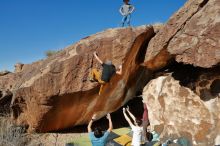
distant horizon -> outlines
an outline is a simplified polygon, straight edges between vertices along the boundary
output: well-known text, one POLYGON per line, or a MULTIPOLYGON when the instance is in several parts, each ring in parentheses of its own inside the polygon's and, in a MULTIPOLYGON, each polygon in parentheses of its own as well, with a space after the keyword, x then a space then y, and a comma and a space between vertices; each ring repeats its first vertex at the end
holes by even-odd
MULTIPOLYGON (((79 41, 83 38, 90 36, 107 29, 116 28, 120 27, 121 18, 122 18, 118 10, 122 4, 122 0, 111 3, 107 5, 100 0, 95 0, 91 1, 87 0, 65 0, 61 2, 58 0, 51 0, 43 1, 45 0, 32 1, 24 0, 19 2, 15 0, 4 0, 0 2, 0 17, 3 23, 0 24, 0 48, 1 52, 0 63, 0 71, 7 70, 14 71, 14 64, 19 63, 30 64, 45 58, 45 52, 49 50, 61 50, 79 41)), ((138 2, 137 0, 130 1, 136 7, 134 14, 132 14, 131 25, 134 27, 158 23, 166 23, 171 16, 187 1, 185 0, 167 0, 166 2, 163 0, 150 0, 142 2, 138 2)))

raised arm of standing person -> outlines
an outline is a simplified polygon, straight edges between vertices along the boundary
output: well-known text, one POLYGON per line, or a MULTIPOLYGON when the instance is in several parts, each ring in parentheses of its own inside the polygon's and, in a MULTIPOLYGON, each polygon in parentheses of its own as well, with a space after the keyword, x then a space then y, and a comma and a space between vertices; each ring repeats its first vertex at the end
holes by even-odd
POLYGON ((133 121, 135 121, 136 118, 135 117, 130 111, 129 107, 128 105, 126 109, 133 121))
POLYGON ((88 131, 88 133, 92 132, 92 131, 91 127, 93 122, 96 118, 96 114, 94 114, 87 127, 88 131))
POLYGON ((129 123, 130 127, 133 127, 134 125, 129 118, 126 113, 126 109, 124 108, 123 107, 123 112, 124 116, 128 123, 129 123))
POLYGON ((98 56, 96 50, 93 54, 97 61, 101 64, 103 64, 103 62, 98 56))
POLYGON ((109 121, 109 125, 108 132, 111 132, 113 128, 113 126, 110 114, 108 113, 106 117, 109 121))

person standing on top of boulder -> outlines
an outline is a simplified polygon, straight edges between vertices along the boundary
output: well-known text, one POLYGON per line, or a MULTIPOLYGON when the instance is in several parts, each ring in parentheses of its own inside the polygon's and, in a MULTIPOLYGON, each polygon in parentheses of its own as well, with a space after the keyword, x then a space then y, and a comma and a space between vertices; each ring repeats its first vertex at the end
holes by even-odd
POLYGON ((93 54, 97 61, 101 64, 103 69, 101 70, 103 71, 101 71, 97 69, 92 69, 92 70, 89 76, 89 80, 92 82, 96 81, 97 82, 101 84, 100 90, 99 91, 99 95, 101 94, 103 87, 104 84, 110 81, 111 77, 116 73, 120 75, 122 74, 122 66, 120 65, 118 70, 117 72, 115 67, 110 60, 107 60, 104 62, 99 58, 96 52, 93 53, 93 54))
POLYGON ((96 118, 96 115, 94 114, 90 122, 89 123, 87 129, 88 127, 89 136, 92 143, 92 146, 105 146, 106 142, 107 142, 107 138, 112 130, 113 128, 113 126, 110 114, 107 114, 106 118, 108 119, 109 123, 109 127, 107 131, 103 134, 101 128, 97 127, 94 128, 94 132, 93 133, 91 127, 93 122, 96 118))
POLYGON ((127 21, 127 25, 130 26, 131 14, 133 13, 134 9, 135 9, 133 5, 129 4, 129 0, 123 0, 124 4, 120 7, 119 11, 123 17, 122 20, 122 26, 123 28, 126 21, 127 21))

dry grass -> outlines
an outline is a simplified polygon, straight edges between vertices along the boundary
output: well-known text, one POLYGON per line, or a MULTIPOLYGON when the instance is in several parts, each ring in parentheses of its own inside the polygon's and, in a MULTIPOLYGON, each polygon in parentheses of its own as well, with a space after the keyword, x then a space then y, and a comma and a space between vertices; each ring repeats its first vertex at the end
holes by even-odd
POLYGON ((45 144, 44 144, 39 140, 41 136, 39 133, 39 135, 31 134, 26 133, 26 128, 23 126, 19 126, 14 123, 9 116, 0 116, 0 146, 45 146, 45 144))
POLYGON ((26 134, 25 133, 26 129, 25 128, 20 126, 16 126, 10 119, 9 117, 0 117, 0 146, 23 146, 28 145, 28 143, 30 140, 26 134))
POLYGON ((164 24, 159 22, 156 22, 152 24, 154 28, 154 30, 156 33, 160 31, 164 26, 164 24))
POLYGON ((60 51, 51 50, 49 50, 45 52, 45 55, 48 57, 52 56, 58 53, 60 51))

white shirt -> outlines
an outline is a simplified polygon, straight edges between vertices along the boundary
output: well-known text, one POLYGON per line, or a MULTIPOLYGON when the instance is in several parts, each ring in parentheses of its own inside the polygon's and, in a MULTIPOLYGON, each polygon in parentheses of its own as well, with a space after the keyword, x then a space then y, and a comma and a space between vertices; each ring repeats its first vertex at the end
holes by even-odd
POLYGON ((144 128, 143 127, 135 126, 130 127, 132 128, 133 133, 132 144, 130 145, 135 146, 140 146, 142 143, 142 138, 144 134, 144 128))
POLYGON ((131 4, 126 5, 128 4, 125 4, 121 6, 120 10, 119 10, 122 15, 125 16, 131 14, 134 10, 134 6, 130 5, 131 4))

